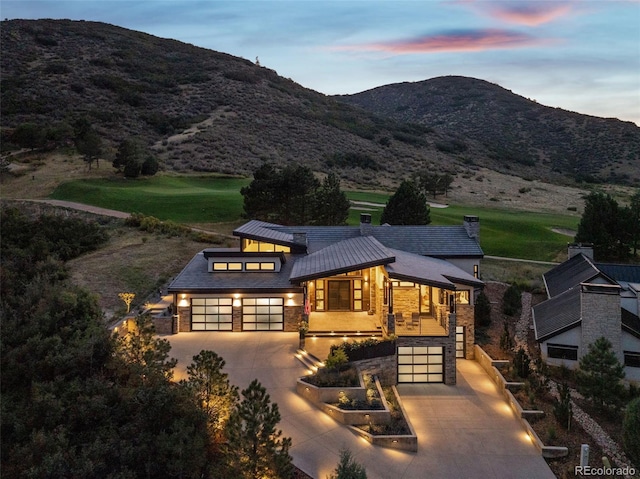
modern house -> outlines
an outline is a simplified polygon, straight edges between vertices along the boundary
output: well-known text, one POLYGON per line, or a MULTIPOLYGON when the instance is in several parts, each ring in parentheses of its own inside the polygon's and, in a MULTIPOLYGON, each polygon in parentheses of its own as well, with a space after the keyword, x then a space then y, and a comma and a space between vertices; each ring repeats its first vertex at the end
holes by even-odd
POLYGON ((596 263, 593 258, 593 249, 570 244, 569 259, 543 275, 548 299, 533 308, 533 320, 536 339, 540 345, 542 357, 548 364, 558 366, 563 365, 572 369, 577 367, 581 357, 588 352, 588 345, 603 336, 609 340, 620 362, 624 364, 626 379, 632 381, 640 381, 640 265, 627 265, 596 263))
POLYGON ((443 382, 455 385, 455 357, 472 358, 474 338, 474 299, 483 284, 478 278, 482 251, 479 245, 479 221, 477 216, 465 216, 463 224, 458 226, 372 226, 370 214, 362 214, 360 226, 285 226, 252 220, 232 232, 239 240, 239 247, 231 249, 206 249, 196 255, 169 286, 168 291, 173 294, 175 311, 173 332, 224 331, 241 333, 247 331, 299 331, 301 325, 308 326, 308 336, 397 336, 397 382, 443 382))

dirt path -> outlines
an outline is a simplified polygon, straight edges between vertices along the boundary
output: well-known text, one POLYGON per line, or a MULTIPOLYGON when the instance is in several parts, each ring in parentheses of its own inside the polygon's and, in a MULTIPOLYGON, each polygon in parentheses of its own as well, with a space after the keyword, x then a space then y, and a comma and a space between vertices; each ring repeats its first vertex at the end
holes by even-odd
POLYGON ((22 199, 21 201, 44 203, 60 207, 64 207, 82 211, 84 211, 100 215, 126 219, 131 216, 130 213, 114 210, 102 208, 80 203, 58 200, 50 200, 22 199))

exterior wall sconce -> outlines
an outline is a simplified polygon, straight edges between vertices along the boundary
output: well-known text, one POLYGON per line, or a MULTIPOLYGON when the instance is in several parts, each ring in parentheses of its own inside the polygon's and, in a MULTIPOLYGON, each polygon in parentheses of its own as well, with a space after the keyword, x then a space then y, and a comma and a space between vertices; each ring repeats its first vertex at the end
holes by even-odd
POLYGON ((189 303, 187 299, 186 298, 186 294, 182 294, 181 297, 181 299, 178 304, 178 307, 189 307, 189 303))
POLYGON ((232 305, 234 307, 241 307, 242 304, 241 303, 240 294, 236 294, 238 293, 234 294, 234 299, 232 305))

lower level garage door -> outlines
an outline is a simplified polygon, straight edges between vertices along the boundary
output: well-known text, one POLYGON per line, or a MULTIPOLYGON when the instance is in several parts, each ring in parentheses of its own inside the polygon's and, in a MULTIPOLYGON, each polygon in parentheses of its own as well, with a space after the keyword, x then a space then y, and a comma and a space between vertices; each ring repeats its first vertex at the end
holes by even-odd
POLYGON ((398 359, 398 383, 440 383, 444 382, 444 358, 442 346, 399 346, 397 351, 398 359))
POLYGON ((191 327, 192 331, 232 331, 232 298, 193 298, 191 301, 191 327))
POLYGON ((245 331, 282 331, 284 328, 284 298, 244 298, 242 304, 242 329, 245 331))

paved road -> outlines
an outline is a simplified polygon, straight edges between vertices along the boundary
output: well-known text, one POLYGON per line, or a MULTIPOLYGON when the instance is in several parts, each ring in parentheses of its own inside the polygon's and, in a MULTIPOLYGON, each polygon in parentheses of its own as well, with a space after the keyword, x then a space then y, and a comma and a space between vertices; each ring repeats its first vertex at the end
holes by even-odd
POLYGON ((303 375, 305 370, 294 356, 298 341, 298 333, 203 333, 197 332, 165 336, 172 344, 171 355, 179 360, 175 379, 184 378, 186 367, 201 349, 213 349, 226 360, 225 370, 233 383, 244 389, 256 377, 267 388, 272 400, 278 404, 282 418, 279 426, 293 441, 291 452, 295 464, 314 478, 323 479, 332 472, 338 462, 340 449, 345 446, 351 450, 356 460, 366 467, 368 479, 468 478, 499 479, 509 478, 550 479, 554 476, 498 392, 496 387, 476 362, 463 360, 458 363, 458 385, 404 385, 399 388, 403 402, 419 439, 419 452, 412 453, 393 450, 371 445, 297 395, 295 391, 295 378, 303 375))

